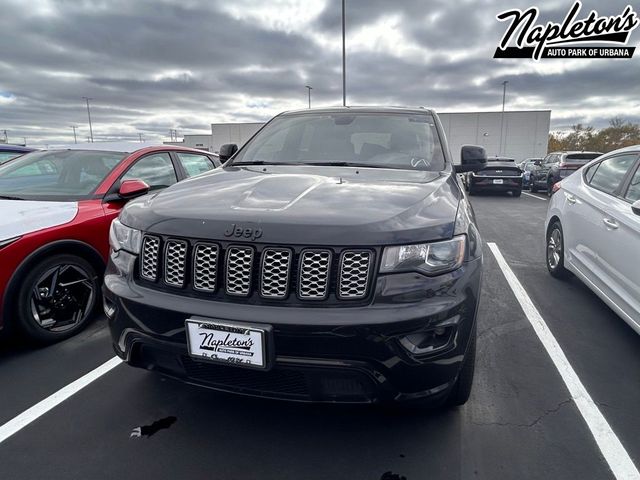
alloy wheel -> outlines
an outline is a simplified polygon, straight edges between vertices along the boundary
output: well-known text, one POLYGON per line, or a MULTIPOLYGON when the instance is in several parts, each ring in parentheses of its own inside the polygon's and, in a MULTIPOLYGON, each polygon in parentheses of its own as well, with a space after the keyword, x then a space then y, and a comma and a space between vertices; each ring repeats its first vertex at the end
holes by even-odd
POLYGON ((34 320, 41 328, 53 332, 63 332, 72 328, 84 320, 92 305, 96 292, 90 274, 78 265, 59 265, 45 271, 36 281, 33 286, 30 298, 30 309, 34 320))
POLYGON ((562 235, 559 229, 554 228, 549 237, 547 247, 547 260, 549 265, 551 269, 556 269, 558 266, 562 257, 562 235))

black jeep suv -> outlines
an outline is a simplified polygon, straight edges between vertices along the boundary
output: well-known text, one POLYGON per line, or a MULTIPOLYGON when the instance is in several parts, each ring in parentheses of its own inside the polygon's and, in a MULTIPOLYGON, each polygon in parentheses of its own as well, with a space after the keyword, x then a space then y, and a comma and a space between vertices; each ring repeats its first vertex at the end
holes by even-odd
MULTIPOLYGON (((231 157, 224 166, 128 204, 110 229, 111 256, 104 282, 104 308, 109 320, 114 349, 127 363, 210 388, 256 396, 305 401, 358 402, 410 401, 419 403, 460 405, 467 401, 472 385, 476 347, 476 318, 482 271, 481 241, 472 210, 458 182, 440 121, 432 110, 400 108, 335 108, 289 112, 276 116, 239 150, 233 144, 220 147, 221 160, 231 157)), ((458 172, 480 168, 487 159, 482 147, 464 146, 458 172)))

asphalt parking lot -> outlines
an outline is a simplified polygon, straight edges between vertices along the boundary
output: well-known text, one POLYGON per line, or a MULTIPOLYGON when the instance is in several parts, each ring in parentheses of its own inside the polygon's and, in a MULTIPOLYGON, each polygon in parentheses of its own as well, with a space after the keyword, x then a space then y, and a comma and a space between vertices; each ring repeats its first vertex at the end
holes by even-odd
MULTIPOLYGON (((576 279, 563 282, 549 277, 544 264, 543 228, 548 201, 544 195, 524 194, 519 199, 508 196, 473 196, 472 200, 484 241, 485 272, 478 327, 478 361, 472 399, 461 409, 421 412, 362 407, 338 407, 285 403, 232 396, 191 387, 120 364, 0 443, 0 479, 194 478, 227 479, 401 479, 503 478, 604 479, 616 477, 557 369, 512 290, 494 252, 498 249, 560 346, 571 366, 635 465, 640 465, 640 337, 576 279)), ((40 349, 6 343, 0 345, 0 426, 113 357, 105 318, 101 316, 80 335, 60 344, 40 349)))

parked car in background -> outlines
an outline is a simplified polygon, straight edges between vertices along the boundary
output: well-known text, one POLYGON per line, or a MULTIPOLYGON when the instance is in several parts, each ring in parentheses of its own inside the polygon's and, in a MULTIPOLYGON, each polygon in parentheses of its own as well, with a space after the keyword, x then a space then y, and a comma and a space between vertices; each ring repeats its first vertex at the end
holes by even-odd
POLYGON ((0 144, 0 165, 1 165, 12 159, 33 151, 35 150, 34 148, 26 147, 15 145, 4 144, 0 144))
POLYGON ((548 153, 541 164, 532 174, 531 187, 531 191, 535 193, 541 190, 546 190, 548 196, 552 196, 554 184, 567 177, 590 161, 602 155, 600 152, 565 151, 548 153))
POLYGON ((542 158, 528 158, 519 164, 519 168, 523 171, 523 189, 527 189, 531 188, 532 172, 538 168, 541 164, 543 160, 542 158))
POLYGON ((69 337, 84 326, 100 296, 100 280, 108 255, 108 235, 110 224, 128 200, 151 191, 167 187, 183 179, 215 168, 220 163, 214 155, 196 150, 170 146, 149 146, 139 143, 93 143, 29 153, 0 166, 0 284, 0 328, 15 326, 32 339, 45 343, 69 337))
POLYGON ((466 178, 466 184, 469 195, 473 195, 483 192, 502 193, 511 192, 513 196, 520 197, 522 192, 523 172, 515 163, 514 158, 504 157, 489 157, 487 163, 480 170, 473 172, 468 172, 466 178))
POLYGON ((401 401, 459 405, 468 401, 475 365, 476 317, 482 267, 481 242, 472 210, 454 172, 479 168, 487 159, 483 147, 462 146, 462 164, 455 167, 437 114, 425 109, 374 107, 343 107, 289 112, 276 116, 240 149, 228 143, 220 148, 220 159, 232 158, 213 173, 175 185, 147 200, 140 199, 128 204, 112 227, 112 253, 102 288, 115 352, 130 365, 149 369, 205 387, 250 395, 291 400, 360 403, 401 401))
POLYGON ((640 145, 614 151, 589 163, 578 172, 554 185, 556 192, 551 199, 546 220, 546 261, 549 272, 555 277, 564 278, 571 272, 579 278, 596 294, 625 320, 636 332, 640 332, 640 145))

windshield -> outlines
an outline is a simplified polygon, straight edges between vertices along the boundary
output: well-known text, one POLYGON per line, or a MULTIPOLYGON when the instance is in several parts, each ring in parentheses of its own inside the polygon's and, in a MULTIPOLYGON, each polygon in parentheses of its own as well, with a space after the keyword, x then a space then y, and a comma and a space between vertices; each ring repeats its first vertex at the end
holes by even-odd
POLYGON ((1 165, 12 159, 24 154, 26 152, 16 152, 4 151, 0 151, 0 165, 1 165))
POLYGON ((566 161, 576 163, 585 163, 602 155, 601 153, 580 153, 576 154, 568 154, 566 157, 566 161))
POLYGON ((515 159, 507 157, 489 157, 487 160, 490 162, 515 162, 515 159))
POLYGON ((288 115, 274 119, 235 156, 233 164, 259 163, 294 164, 333 164, 385 168, 433 171, 442 171, 445 167, 444 155, 433 117, 429 114, 394 114, 356 113, 339 113, 288 115))
POLYGON ((63 150, 59 151, 35 152, 27 154, 0 167, 0 196, 29 199, 78 200, 90 196, 116 165, 124 158, 126 154, 117 152, 63 150))

